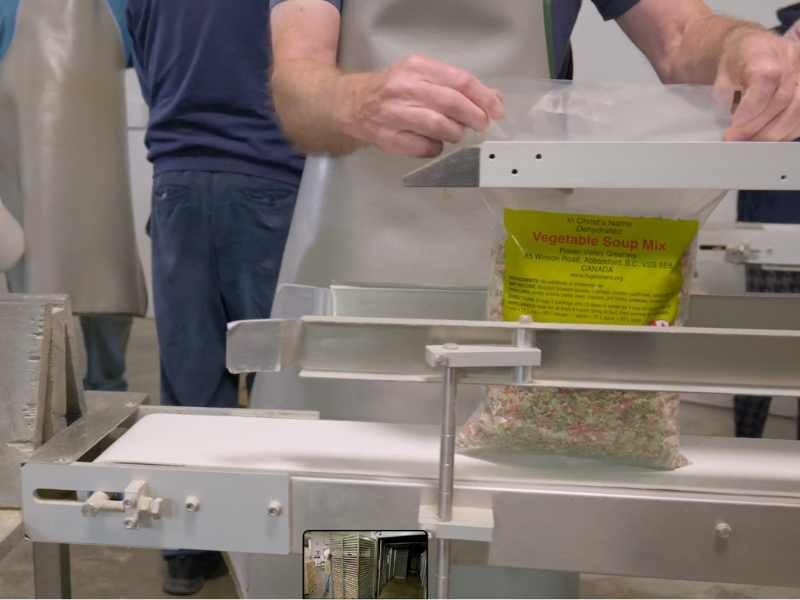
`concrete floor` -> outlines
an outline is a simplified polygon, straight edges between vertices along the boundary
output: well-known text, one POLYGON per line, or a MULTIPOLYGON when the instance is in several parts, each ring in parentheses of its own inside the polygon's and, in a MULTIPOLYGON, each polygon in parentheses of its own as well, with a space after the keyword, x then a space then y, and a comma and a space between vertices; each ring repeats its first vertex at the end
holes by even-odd
MULTIPOLYGON (((161 598, 161 575, 162 563, 159 552, 99 547, 75 547, 72 552, 73 591, 76 598, 161 598)), ((588 598, 800 598, 800 589, 770 588, 593 576, 583 576, 581 583, 581 597, 588 598)), ((128 351, 130 390, 150 394, 153 402, 158 403, 158 363, 154 325, 152 321, 137 320, 128 351)), ((22 543, 0 563, 0 599, 33 597, 30 544, 22 543)), ((686 433, 725 436, 733 435, 732 417, 729 410, 712 407, 684 404, 681 415, 682 431, 686 433)), ((235 596, 235 588, 229 576, 208 583, 198 598, 230 598, 235 596)), ((772 417, 766 434, 772 438, 793 439, 794 425, 792 420, 772 417)))
POLYGON ((422 586, 417 578, 402 579, 394 578, 386 584, 386 586, 380 596, 381 599, 417 599, 422 598, 422 586))

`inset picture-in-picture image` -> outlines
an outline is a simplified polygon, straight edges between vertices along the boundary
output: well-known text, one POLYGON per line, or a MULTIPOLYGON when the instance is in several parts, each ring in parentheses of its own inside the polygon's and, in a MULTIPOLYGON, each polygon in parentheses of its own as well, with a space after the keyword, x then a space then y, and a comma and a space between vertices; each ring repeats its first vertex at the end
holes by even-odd
POLYGON ((389 598, 423 599, 428 597, 428 534, 423 531, 308 531, 304 534, 303 557, 303 597, 317 599, 366 599, 389 598))

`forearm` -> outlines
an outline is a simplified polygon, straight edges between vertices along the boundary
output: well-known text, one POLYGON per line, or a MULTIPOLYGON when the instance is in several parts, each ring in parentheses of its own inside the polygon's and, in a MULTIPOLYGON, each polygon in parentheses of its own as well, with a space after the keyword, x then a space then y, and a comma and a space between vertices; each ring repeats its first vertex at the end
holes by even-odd
POLYGON ((296 146, 309 153, 346 154, 366 145, 373 145, 390 154, 419 157, 431 157, 440 154, 445 143, 460 143, 467 128, 483 132, 491 119, 502 118, 504 111, 502 99, 498 92, 484 85, 470 73, 438 61, 413 54, 384 70, 362 73, 343 73, 336 66, 341 17, 331 3, 318 0, 292 0, 276 5, 271 14, 273 53, 272 91, 275 107, 285 133, 296 146))
POLYGON ((727 46, 743 33, 764 30, 756 24, 713 14, 710 8, 701 0, 641 0, 638 4, 618 19, 620 26, 649 59, 664 83, 683 83, 710 84, 715 82, 721 59, 727 46))
POLYGON ((354 151, 363 144, 345 133, 345 115, 353 105, 356 79, 365 75, 344 75, 333 65, 327 65, 308 59, 283 61, 274 71, 272 77, 272 90, 275 107, 285 134, 298 148, 307 153, 326 153, 334 155, 343 155, 354 151))
POLYGON ((763 27, 753 23, 717 15, 710 14, 691 20, 678 38, 671 52, 667 54, 663 66, 657 68, 663 81, 671 83, 713 84, 717 78, 720 62, 727 45, 737 42, 739 37, 757 31, 766 31, 763 27))

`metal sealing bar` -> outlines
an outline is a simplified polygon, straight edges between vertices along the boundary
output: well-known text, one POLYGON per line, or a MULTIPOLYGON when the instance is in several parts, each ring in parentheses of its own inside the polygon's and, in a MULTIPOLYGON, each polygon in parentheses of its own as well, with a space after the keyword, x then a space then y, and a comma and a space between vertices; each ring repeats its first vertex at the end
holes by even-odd
MULTIPOLYGON (((286 284, 279 287, 278 296, 285 306, 300 307, 291 314, 281 314, 277 318, 300 319, 311 314, 343 317, 448 319, 484 321, 486 313, 487 293, 485 289, 447 288, 443 289, 421 288, 391 288, 344 286, 332 286, 328 288, 314 288, 286 284), (304 298, 309 296, 328 298, 326 309, 303 311, 304 298)), ((740 295, 692 294, 689 303, 690 316, 686 325, 691 327, 789 330, 800 331, 800 294, 744 294, 740 295)), ((799 232, 800 226, 794 226, 799 232)), ((712 242, 717 238, 708 238, 712 242)))
POLYGON ((481 145, 480 188, 558 188, 655 189, 710 189, 795 190, 800 184, 800 148, 790 143, 665 142, 487 142, 481 145))
MULTIPOLYGON (((726 329, 630 327, 503 323, 499 322, 311 317, 291 323, 295 337, 285 335, 286 322, 262 321, 239 322, 229 328, 228 367, 232 372, 275 371, 284 368, 300 369, 301 376, 312 378, 433 383, 442 383, 442 371, 427 364, 423 347, 451 342, 461 345, 513 345, 515 329, 529 329, 536 337, 536 346, 541 350, 542 364, 535 369, 531 386, 706 393, 800 396, 800 374, 795 357, 800 356, 800 331, 726 329), (264 340, 260 346, 238 345, 240 341, 264 340)), ((460 377, 459 384, 515 385, 513 368, 471 369, 460 377)))
POLYGON ((403 182, 408 187, 557 188, 662 189, 719 189, 796 190, 800 183, 800 149, 793 143, 661 142, 601 142, 493 141, 480 144, 480 158, 476 160, 474 147, 460 150, 445 156, 408 175, 403 182), (476 168, 480 171, 478 179, 468 171, 476 168))

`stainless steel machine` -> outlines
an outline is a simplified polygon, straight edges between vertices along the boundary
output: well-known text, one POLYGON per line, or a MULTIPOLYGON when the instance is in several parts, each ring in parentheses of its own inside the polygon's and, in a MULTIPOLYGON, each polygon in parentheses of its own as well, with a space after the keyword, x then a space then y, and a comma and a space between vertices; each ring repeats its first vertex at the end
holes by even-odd
MULTIPOLYGON (((454 453, 455 405, 460 388, 493 384, 800 396, 800 298, 789 296, 694 296, 688 328, 672 329, 485 322, 485 291, 337 286, 322 289, 291 285, 282 287, 280 303, 296 312, 284 319, 230 324, 228 366, 234 373, 296 371, 303 379, 400 382, 441 388, 442 423, 428 425, 327 421, 310 412, 179 410, 129 404, 82 418, 35 453, 21 469, 26 534, 58 563, 64 544, 99 544, 157 548, 194 548, 301 557, 304 530, 429 530, 436 542, 431 553, 432 586, 441 598, 463 594, 451 573, 464 565, 520 568, 728 582, 800 586, 797 566, 800 531, 800 443, 687 437, 681 445, 692 465, 672 472, 657 472, 570 458, 497 452, 478 458, 454 453)), ((793 189, 800 181, 800 148, 794 144, 489 142, 444 158, 409 177, 406 184, 430 187, 556 187, 793 189)))

